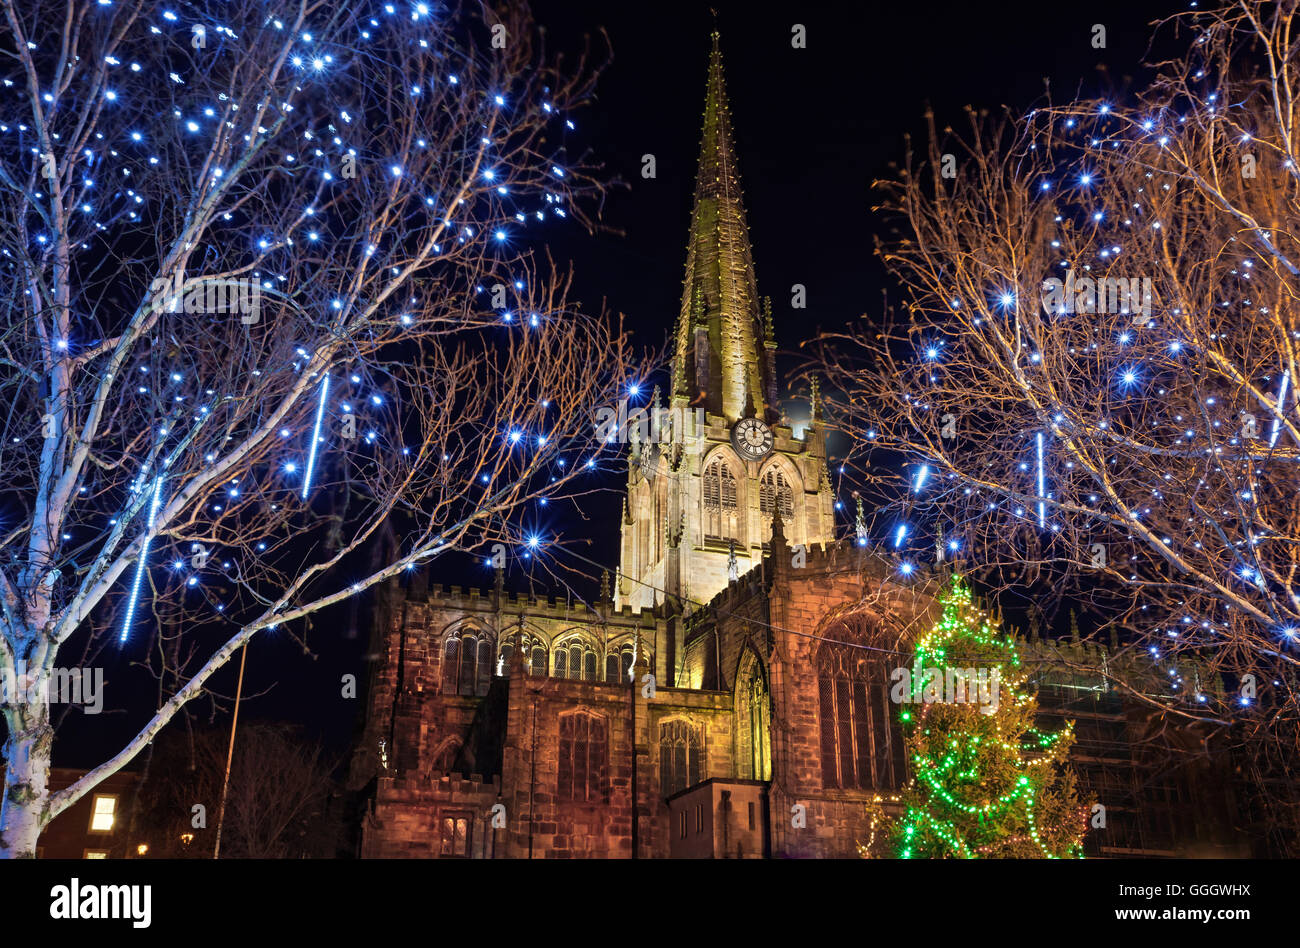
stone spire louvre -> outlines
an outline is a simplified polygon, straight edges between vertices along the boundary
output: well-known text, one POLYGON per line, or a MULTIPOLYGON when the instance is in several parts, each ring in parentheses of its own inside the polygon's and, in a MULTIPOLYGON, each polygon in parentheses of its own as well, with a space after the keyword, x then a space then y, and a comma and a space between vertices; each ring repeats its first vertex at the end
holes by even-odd
POLYGON ((717 31, 713 31, 694 206, 692 214, 681 306, 676 334, 674 364, 674 392, 733 423, 751 412, 765 418, 768 410, 764 373, 765 357, 760 346, 759 306, 753 262, 734 147, 717 31))

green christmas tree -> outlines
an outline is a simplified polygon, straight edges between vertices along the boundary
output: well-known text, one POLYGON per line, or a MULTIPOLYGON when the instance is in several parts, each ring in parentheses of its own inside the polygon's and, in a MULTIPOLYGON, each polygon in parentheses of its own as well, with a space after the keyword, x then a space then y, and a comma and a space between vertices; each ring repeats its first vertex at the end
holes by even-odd
POLYGON ((1033 726, 1038 703, 1026 686, 1027 675, 1012 637, 1002 634, 976 606, 966 585, 955 576, 940 598, 944 613, 936 626, 916 644, 910 679, 895 683, 894 700, 903 702, 901 716, 913 778, 902 794, 903 815, 893 826, 892 844, 901 858, 1081 858, 1087 810, 1077 799, 1074 775, 1066 760, 1074 738, 1072 721, 1061 732, 1044 733, 1033 726))

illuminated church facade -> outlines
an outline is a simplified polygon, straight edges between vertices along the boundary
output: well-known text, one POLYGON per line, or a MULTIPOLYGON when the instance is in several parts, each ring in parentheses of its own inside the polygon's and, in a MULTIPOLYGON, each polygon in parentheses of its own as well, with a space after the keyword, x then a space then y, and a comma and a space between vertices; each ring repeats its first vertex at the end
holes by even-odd
MULTIPOLYGON (((351 782, 364 799, 359 846, 360 856, 429 858, 852 857, 872 833, 868 804, 904 784, 908 765, 887 688, 895 654, 935 621, 943 566, 903 576, 895 559, 852 541, 836 542, 825 430, 815 391, 811 419, 798 434, 779 410, 771 306, 758 296, 716 33, 709 63, 700 158, 669 393, 654 395, 654 435, 630 443, 618 573, 593 605, 506 592, 501 571, 492 590, 439 586, 417 578, 378 603, 364 731, 353 758, 351 782)), ((1079 645, 1074 664, 1103 663, 1103 653, 1079 645)))

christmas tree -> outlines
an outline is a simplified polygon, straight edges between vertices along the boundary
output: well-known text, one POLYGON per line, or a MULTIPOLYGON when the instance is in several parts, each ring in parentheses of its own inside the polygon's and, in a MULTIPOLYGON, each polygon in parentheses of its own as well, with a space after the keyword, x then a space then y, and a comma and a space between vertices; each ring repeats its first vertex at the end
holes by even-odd
POLYGON ((1074 738, 1072 723, 1052 734, 1034 727, 1038 701, 1026 688, 1027 676, 1013 638, 1002 633, 973 603, 969 589, 955 576, 941 598, 943 614, 936 626, 916 644, 910 675, 894 685, 894 699, 899 702, 913 778, 901 796, 903 815, 893 828, 893 847, 901 858, 1080 858, 1087 809, 1076 798, 1074 774, 1066 762, 1074 738))

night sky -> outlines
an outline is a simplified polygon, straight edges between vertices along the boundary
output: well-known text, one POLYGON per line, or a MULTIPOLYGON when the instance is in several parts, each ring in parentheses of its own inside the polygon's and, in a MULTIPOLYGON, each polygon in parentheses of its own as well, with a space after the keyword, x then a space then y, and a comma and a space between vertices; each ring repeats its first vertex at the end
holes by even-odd
MULTIPOLYGON (((760 292, 771 296, 783 368, 794 363, 796 346, 816 330, 879 311, 887 282, 874 256, 873 182, 903 157, 904 134, 923 135, 923 110, 933 106, 940 126, 964 124, 963 107, 1025 110, 1042 98, 1046 76, 1056 98, 1121 92, 1140 74, 1153 20, 1184 8, 1171 3, 1095 0, 1086 4, 936 3, 849 4, 645 3, 547 0, 533 4, 551 51, 578 51, 586 32, 601 50, 600 28, 607 32, 613 55, 592 108, 575 116, 579 141, 625 185, 611 191, 602 222, 622 234, 553 233, 550 249, 558 262, 575 262, 577 295, 584 308, 622 312, 645 346, 662 346, 677 317, 696 167, 709 45, 716 10, 760 292), (790 309, 790 287, 797 282, 807 287, 808 309, 790 309), (1096 22, 1107 26, 1107 49, 1091 48, 1091 28, 1096 22), (807 26, 808 48, 790 47, 792 23, 807 26), (641 158, 648 153, 656 158, 657 178, 641 178, 641 158)), ((351 671, 365 685, 369 603, 319 618, 309 640, 319 659, 309 660, 291 641, 257 638, 250 649, 245 695, 270 691, 245 703, 241 716, 296 721, 343 751, 363 702, 340 699, 340 676, 351 671)), ((56 765, 92 765, 125 743, 150 709, 151 681, 141 678, 145 700, 137 712, 101 716, 88 730, 76 713, 56 742, 56 765)), ((611 476, 609 495, 585 509, 596 520, 568 522, 562 529, 571 537, 590 535, 582 555, 616 564, 620 477, 611 476)), ((467 562, 438 562, 431 581, 491 583, 489 571, 467 562)), ((108 679, 132 678, 129 655, 103 655, 108 679)), ((213 679, 215 690, 233 693, 236 662, 213 679)), ((526 578, 512 573, 507 585, 526 590, 526 578)))

